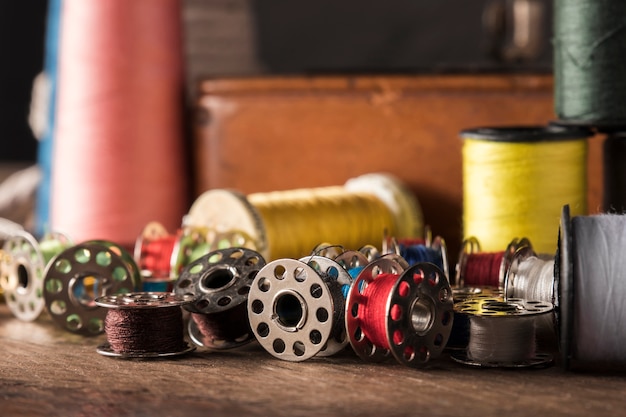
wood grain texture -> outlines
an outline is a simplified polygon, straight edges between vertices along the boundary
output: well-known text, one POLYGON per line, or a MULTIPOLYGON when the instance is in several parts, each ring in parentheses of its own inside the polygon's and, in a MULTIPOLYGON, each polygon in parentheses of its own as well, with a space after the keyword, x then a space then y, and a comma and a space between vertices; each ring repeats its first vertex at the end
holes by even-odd
POLYGON ((421 370, 405 367, 391 360, 380 364, 365 363, 349 349, 329 358, 315 358, 299 363, 282 361, 271 356, 255 343, 239 350, 212 352, 199 349, 189 355, 163 360, 122 360, 98 355, 96 348, 106 337, 85 338, 60 330, 45 314, 33 323, 20 322, 12 317, 5 304, 0 304, 0 409, 3 416, 257 416, 393 416, 416 415, 445 416, 517 416, 540 415, 563 416, 615 415, 623 411, 623 394, 626 389, 626 379, 619 375, 566 372, 555 366, 546 369, 520 370, 478 369, 460 365, 445 356, 431 362, 431 368, 421 370))
MULTIPOLYGON (((458 133, 464 129, 482 126, 543 125, 553 120, 552 77, 548 75, 459 74, 451 75, 264 77, 207 79, 202 83, 195 128, 195 195, 211 188, 234 188, 246 193, 337 185, 364 173, 385 171, 394 174, 408 185, 422 205, 425 223, 429 224, 434 234, 442 236, 448 245, 451 261, 456 259, 462 238, 462 142, 458 133)), ((588 206, 591 212, 598 212, 601 200, 601 141, 591 139, 589 157, 588 206)))

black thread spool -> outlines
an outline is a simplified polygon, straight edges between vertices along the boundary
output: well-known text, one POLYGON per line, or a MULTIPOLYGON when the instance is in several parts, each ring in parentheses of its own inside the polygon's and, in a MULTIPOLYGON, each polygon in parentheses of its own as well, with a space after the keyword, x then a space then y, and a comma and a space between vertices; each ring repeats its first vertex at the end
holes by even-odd
POLYGON ((180 295, 164 292, 140 292, 100 297, 95 300, 96 305, 108 309, 104 326, 108 341, 97 348, 97 352, 105 356, 124 358, 157 358, 181 355, 192 351, 196 348, 188 345, 184 338, 184 324, 181 306, 191 302, 194 297, 187 295, 180 295))
POLYGON ((626 129, 621 132, 613 132, 608 134, 604 140, 603 145, 603 202, 602 207, 604 212, 621 214, 626 212, 626 129))
POLYGON ((192 295, 195 301, 183 307, 192 314, 188 324, 188 332, 191 339, 198 346, 216 350, 231 349, 244 345, 254 340, 248 319, 247 302, 250 286, 260 269, 266 264, 261 254, 253 250, 239 247, 232 247, 213 251, 195 260, 185 267, 174 286, 174 293, 181 295, 192 295))
POLYGON ((418 263, 405 270, 397 263, 389 259, 382 258, 367 265, 352 284, 346 302, 346 329, 350 338, 350 342, 357 355, 369 362, 383 361, 391 353, 400 364, 417 368, 425 367, 430 360, 440 355, 447 343, 452 326, 453 316, 453 302, 451 289, 447 278, 439 267, 431 263, 418 263), (372 298, 366 295, 368 287, 383 281, 388 285, 387 278, 396 279, 388 293, 374 296, 379 291, 372 291, 372 298))
POLYGON ((490 368, 519 368, 542 367, 550 365, 553 361, 552 354, 536 351, 535 321, 539 316, 553 313, 553 308, 551 304, 539 301, 515 299, 502 300, 501 298, 472 298, 454 305, 455 310, 468 315, 470 323, 470 335, 466 349, 453 352, 451 356, 453 360, 466 365, 490 368))
POLYGON ((248 310, 250 325, 259 344, 269 353, 278 359, 295 362, 303 361, 317 355, 328 356, 337 352, 347 344, 343 319, 345 302, 341 287, 343 283, 350 282, 350 275, 341 265, 326 257, 313 256, 298 260, 285 258, 272 261, 260 270, 251 287, 248 302, 248 310))
POLYGON ((137 291, 141 284, 139 270, 132 257, 126 250, 112 242, 93 240, 73 246, 61 252, 51 260, 46 269, 44 281, 44 297, 48 311, 54 322, 64 329, 74 333, 90 336, 101 334, 104 330, 105 309, 98 307, 95 303, 95 299, 102 296, 122 294, 137 291))

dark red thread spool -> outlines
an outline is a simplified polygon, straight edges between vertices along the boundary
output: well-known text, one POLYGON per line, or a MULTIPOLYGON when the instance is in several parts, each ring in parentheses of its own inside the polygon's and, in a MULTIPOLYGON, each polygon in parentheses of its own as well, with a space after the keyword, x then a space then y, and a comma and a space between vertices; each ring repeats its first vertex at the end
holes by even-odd
POLYGON ((500 252, 481 252, 480 245, 477 239, 472 237, 465 240, 459 257, 456 269, 456 284, 461 287, 491 287, 503 289, 505 283, 506 275, 516 253, 521 249, 532 250, 532 246, 527 238, 512 240, 504 251, 500 252))
POLYGON ((152 358, 179 355, 189 352, 193 350, 184 339, 184 324, 181 306, 192 301, 193 297, 176 295, 171 293, 140 292, 99 297, 95 301, 96 305, 107 308, 104 327, 108 342, 99 346, 97 350, 101 355, 125 358, 152 358))
POLYGON ((399 264, 388 259, 382 258, 367 265, 352 284, 346 303, 346 326, 352 347, 359 356, 368 361, 378 361, 384 359, 391 352, 400 363, 415 367, 423 367, 432 359, 440 355, 444 348, 450 335, 453 319, 452 292, 447 278, 441 269, 430 263, 418 263, 403 271, 399 264))

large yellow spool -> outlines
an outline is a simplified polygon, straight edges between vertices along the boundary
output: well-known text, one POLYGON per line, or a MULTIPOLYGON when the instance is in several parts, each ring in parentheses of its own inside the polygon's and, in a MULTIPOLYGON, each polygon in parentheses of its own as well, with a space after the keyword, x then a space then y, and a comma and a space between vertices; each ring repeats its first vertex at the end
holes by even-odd
POLYGON ((282 258, 299 258, 310 254, 315 247, 324 242, 331 242, 349 249, 355 249, 372 244, 380 247, 386 234, 400 238, 414 238, 423 236, 423 225, 421 208, 417 200, 404 184, 392 175, 380 173, 372 173, 349 179, 344 185, 305 189, 307 188, 245 195, 233 190, 215 189, 206 191, 195 200, 184 220, 184 225, 210 228, 219 232, 240 231, 251 237, 255 243, 255 249, 269 261, 282 258))
POLYGON ((587 130, 556 127, 527 126, 523 127, 499 127, 462 130, 463 147, 463 238, 476 237, 485 251, 498 251, 505 247, 514 238, 529 238, 538 253, 554 254, 556 250, 561 209, 567 203, 571 208, 573 215, 587 214, 587 139, 590 135, 587 130))

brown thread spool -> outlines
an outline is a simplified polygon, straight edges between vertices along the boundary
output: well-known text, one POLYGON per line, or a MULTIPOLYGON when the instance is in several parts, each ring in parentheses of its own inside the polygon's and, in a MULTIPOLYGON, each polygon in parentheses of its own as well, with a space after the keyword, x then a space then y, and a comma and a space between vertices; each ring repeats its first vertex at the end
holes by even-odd
POLYGON ((186 295, 176 295, 171 293, 140 292, 118 295, 111 295, 97 298, 95 302, 99 307, 109 308, 105 320, 105 331, 108 341, 97 348, 98 353, 107 356, 126 358, 155 358, 180 355, 190 352, 195 349, 187 344, 184 339, 184 324, 181 306, 192 301, 193 297, 186 295))
POLYGON ((256 251, 240 247, 215 250, 195 260, 185 267, 175 285, 174 290, 176 294, 193 296, 194 301, 183 308, 192 313, 188 326, 188 332, 191 339, 198 346, 213 349, 228 349, 241 346, 254 340, 248 321, 246 305, 251 284, 257 273, 265 264, 264 258, 256 251))

